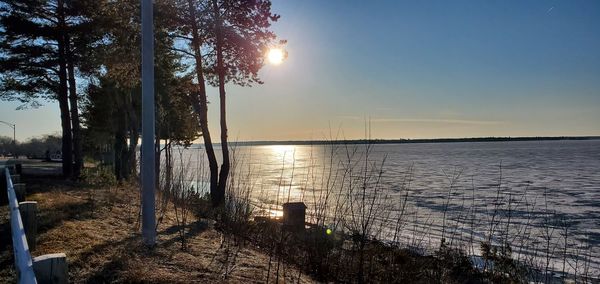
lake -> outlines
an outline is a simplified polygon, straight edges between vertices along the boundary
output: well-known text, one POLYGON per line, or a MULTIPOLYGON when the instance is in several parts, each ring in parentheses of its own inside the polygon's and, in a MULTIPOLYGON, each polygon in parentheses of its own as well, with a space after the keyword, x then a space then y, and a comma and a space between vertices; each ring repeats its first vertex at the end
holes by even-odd
MULTIPOLYGON (((558 271, 599 273, 600 262, 600 140, 564 140, 550 141, 473 142, 359 145, 279 145, 234 147, 235 169, 232 180, 236 186, 248 192, 256 214, 281 215, 280 204, 287 202, 304 201, 308 207, 309 222, 318 222, 335 229, 350 232, 360 229, 365 220, 373 220, 367 233, 375 238, 399 243, 413 249, 430 252, 439 247, 442 237, 449 245, 462 247, 469 254, 480 255, 480 242, 488 240, 497 246, 506 243, 511 245, 513 257, 533 265, 558 271)), ((175 158, 191 173, 198 173, 197 168, 207 168, 203 149, 174 150, 175 158)), ((203 172, 192 178, 200 188, 206 190, 207 175, 203 172)))

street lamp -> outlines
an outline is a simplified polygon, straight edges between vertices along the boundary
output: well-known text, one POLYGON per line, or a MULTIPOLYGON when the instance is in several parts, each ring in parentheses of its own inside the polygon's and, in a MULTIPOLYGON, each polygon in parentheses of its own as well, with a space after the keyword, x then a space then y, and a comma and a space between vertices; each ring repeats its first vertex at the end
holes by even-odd
POLYGON ((13 129, 13 144, 17 145, 16 144, 16 124, 10 123, 4 121, 0 121, 0 123, 2 123, 6 125, 7 125, 13 129))

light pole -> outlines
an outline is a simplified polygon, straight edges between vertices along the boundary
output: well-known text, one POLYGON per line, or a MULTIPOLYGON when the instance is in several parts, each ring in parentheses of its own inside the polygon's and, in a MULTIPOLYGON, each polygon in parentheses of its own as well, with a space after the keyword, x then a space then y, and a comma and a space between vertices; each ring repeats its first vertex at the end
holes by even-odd
POLYGON ((13 129, 13 144, 16 145, 16 124, 10 123, 4 121, 0 121, 0 123, 2 123, 6 125, 7 125, 13 129))
POLYGON ((142 208, 142 238, 144 243, 149 246, 154 246, 156 241, 155 198, 155 119, 154 92, 154 45, 153 22, 153 0, 141 0, 142 36, 142 128, 141 178, 142 196, 141 202, 142 208))

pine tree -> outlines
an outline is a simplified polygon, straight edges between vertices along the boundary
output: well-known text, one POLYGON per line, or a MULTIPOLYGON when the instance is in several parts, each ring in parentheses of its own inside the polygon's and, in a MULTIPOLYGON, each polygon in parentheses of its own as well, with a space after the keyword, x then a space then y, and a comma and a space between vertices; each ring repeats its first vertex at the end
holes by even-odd
POLYGON ((0 99, 9 100, 17 100, 23 103, 23 107, 28 106, 36 107, 40 105, 39 100, 58 100, 60 109, 62 133, 63 173, 65 177, 78 177, 83 166, 83 158, 79 117, 76 73, 90 72, 92 64, 86 63, 87 55, 103 37, 93 28, 99 25, 94 23, 93 12, 100 9, 103 1, 84 0, 76 1, 54 0, 28 0, 24 1, 2 0, 0 4, 0 37, 3 41, 0 45, 0 99))
MULTIPOLYGON (((179 17, 172 36, 179 41, 188 44, 183 46, 179 44, 173 48, 192 60, 192 69, 197 81, 196 90, 190 97, 193 107, 198 116, 208 160, 210 173, 210 193, 213 206, 220 206, 224 200, 225 189, 230 169, 230 161, 228 143, 228 132, 226 120, 226 98, 225 85, 229 82, 243 86, 249 86, 262 83, 258 74, 264 63, 264 55, 268 48, 276 43, 276 36, 270 29, 271 23, 278 20, 279 16, 271 13, 271 0, 256 0, 252 1, 234 0, 173 0, 173 4, 179 12, 179 17), (220 118, 220 136, 223 161, 220 171, 217 161, 208 126, 208 102, 206 94, 206 84, 210 84, 219 88, 220 118)), ((286 41, 280 41, 281 46, 286 41)))
POLYGON ((1 37, 0 54, 0 98, 4 100, 18 100, 26 105, 39 106, 38 99, 58 99, 61 117, 62 139, 63 173, 64 177, 70 177, 72 173, 72 129, 68 98, 67 79, 67 70, 65 34, 66 18, 63 0, 51 1, 42 1, 30 0, 26 1, 10 0, 5 0, 1 2, 0 16, 1 37))
MULTIPOLYGON (((105 38, 108 43, 95 51, 96 60, 102 62, 104 72, 99 77, 98 82, 91 84, 88 91, 84 117, 90 135, 103 144, 112 144, 115 151, 115 175, 119 180, 128 178, 135 173, 137 145, 139 136, 141 107, 140 40, 139 1, 125 0, 108 4, 102 17, 107 20, 105 38)), ((188 145, 199 136, 199 129, 187 98, 192 83, 191 77, 185 75, 179 62, 180 56, 172 51, 173 40, 167 36, 166 28, 171 18, 171 11, 160 6, 155 9, 155 54, 156 126, 156 137, 158 146, 161 139, 180 145, 188 145)), ((160 171, 160 148, 157 146, 156 169, 160 171)), ((164 1, 157 1, 156 5, 163 5, 164 1)))

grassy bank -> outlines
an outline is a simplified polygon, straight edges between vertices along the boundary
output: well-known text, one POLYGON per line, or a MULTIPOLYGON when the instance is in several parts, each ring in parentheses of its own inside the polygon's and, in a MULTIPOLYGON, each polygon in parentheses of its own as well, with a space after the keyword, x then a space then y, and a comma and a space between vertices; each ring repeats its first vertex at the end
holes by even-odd
MULTIPOLYGON (((177 222, 172 206, 168 206, 157 229, 157 245, 152 251, 141 245, 138 214, 139 198, 137 188, 127 184, 110 186, 64 182, 56 179, 26 179, 29 195, 27 199, 38 202, 39 220, 37 249, 32 252, 33 256, 59 252, 66 253, 69 264, 69 278, 72 283, 140 282, 163 283, 216 282, 234 282, 261 283, 270 278, 271 282, 278 277, 273 270, 267 276, 269 256, 252 246, 243 246, 228 235, 214 229, 214 222, 189 216, 186 231, 186 249, 182 250, 177 222)), ((0 226, 0 283, 11 283, 15 281, 7 206, 2 206, 0 212, 2 222, 0 226)), ((310 282, 309 278, 282 262, 279 279, 287 282, 302 283, 310 282)))

